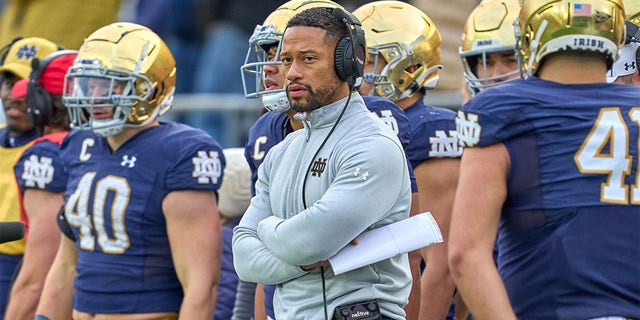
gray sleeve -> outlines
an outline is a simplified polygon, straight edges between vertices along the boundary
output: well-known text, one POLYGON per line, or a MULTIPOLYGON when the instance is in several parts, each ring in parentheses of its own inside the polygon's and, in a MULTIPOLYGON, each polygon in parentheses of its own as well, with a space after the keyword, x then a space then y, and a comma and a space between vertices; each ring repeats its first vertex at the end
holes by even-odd
POLYGON ((387 137, 375 136, 354 141, 339 151, 337 167, 331 169, 337 172, 333 180, 323 196, 310 207, 287 220, 275 217, 269 217, 259 223, 257 235, 271 252, 277 257, 292 265, 305 265, 327 260, 369 227, 389 216, 393 207, 400 201, 402 192, 410 193, 410 189, 404 190, 401 186, 408 186, 408 174, 406 161, 400 145, 387 137))
POLYGON ((256 195, 251 200, 251 204, 243 216, 240 222, 234 229, 232 242, 232 246, 235 270, 241 280, 251 282, 269 284, 277 284, 297 278, 307 273, 295 265, 290 264, 275 256, 263 243, 257 233, 257 227, 259 222, 272 215, 269 203, 268 182, 268 177, 265 177, 265 169, 268 165, 267 162, 269 155, 267 157, 259 169, 259 176, 256 185, 256 195))
POLYGON ((256 283, 246 282, 241 280, 238 282, 237 289, 235 299, 235 303, 231 320, 249 320, 254 318, 254 303, 256 287, 256 283))

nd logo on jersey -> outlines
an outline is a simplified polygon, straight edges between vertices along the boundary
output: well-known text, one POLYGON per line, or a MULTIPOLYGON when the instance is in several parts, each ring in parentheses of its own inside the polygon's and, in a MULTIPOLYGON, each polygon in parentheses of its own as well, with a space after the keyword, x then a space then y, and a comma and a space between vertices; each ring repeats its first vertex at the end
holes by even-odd
POLYGON ((198 151, 197 157, 192 158, 192 162, 194 165, 193 177, 197 179, 198 183, 202 184, 206 184, 210 183, 214 184, 218 183, 218 180, 222 173, 220 160, 219 155, 217 151, 209 151, 208 153, 205 151, 198 151))
POLYGON ((458 111, 457 116, 455 120, 456 126, 459 142, 462 146, 469 147, 476 146, 479 142, 482 128, 478 122, 478 115, 470 113, 466 114, 462 111, 458 111))
POLYGON ((25 181, 25 185, 31 187, 36 187, 40 189, 44 189, 46 185, 52 181, 54 174, 54 169, 52 165, 52 159, 47 157, 43 157, 39 158, 35 155, 31 155, 28 160, 24 162, 24 170, 21 178, 25 181))
POLYGON ((456 131, 451 130, 448 134, 443 130, 435 130, 435 136, 428 138, 431 145, 431 149, 429 152, 429 157, 460 157, 463 151, 463 148, 459 146, 456 131))

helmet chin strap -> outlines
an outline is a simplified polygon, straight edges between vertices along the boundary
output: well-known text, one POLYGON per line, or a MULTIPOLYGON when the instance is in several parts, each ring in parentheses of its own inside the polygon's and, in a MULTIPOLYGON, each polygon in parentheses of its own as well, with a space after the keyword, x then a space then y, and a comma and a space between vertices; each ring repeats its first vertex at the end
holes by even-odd
POLYGON ((435 88, 439 80, 439 76, 437 75, 432 79, 428 82, 424 83, 422 87, 418 86, 417 84, 422 82, 435 71, 443 69, 443 65, 435 65, 430 67, 417 78, 415 80, 413 83, 414 85, 409 86, 396 100, 401 100, 409 97, 419 90, 423 88, 427 89, 431 89, 435 88))
POLYGON ((159 105, 157 112, 158 113, 157 117, 161 116, 167 112, 172 106, 174 98, 175 87, 170 90, 170 91, 164 98, 162 102, 159 105))
POLYGON ((547 20, 543 20, 536 34, 535 38, 530 44, 531 55, 530 56, 528 65, 528 69, 527 71, 529 75, 533 75, 532 68, 533 62, 538 58, 536 57, 539 47, 539 42, 548 24, 547 20))
POLYGON ((290 105, 285 90, 273 93, 267 93, 263 94, 261 98, 265 109, 271 112, 285 112, 290 109, 290 105))

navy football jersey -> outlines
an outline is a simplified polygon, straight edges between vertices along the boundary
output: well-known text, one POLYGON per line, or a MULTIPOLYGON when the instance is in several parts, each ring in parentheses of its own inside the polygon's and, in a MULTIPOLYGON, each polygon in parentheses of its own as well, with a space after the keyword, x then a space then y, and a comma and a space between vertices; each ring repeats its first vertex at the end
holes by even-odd
POLYGON ((65 191, 67 180, 67 174, 62 160, 59 154, 60 144, 63 138, 67 135, 68 131, 64 131, 39 138, 34 141, 34 144, 25 150, 14 167, 14 173, 20 189, 21 213, 21 220, 25 225, 27 232, 29 226, 27 217, 24 211, 22 196, 27 189, 38 189, 53 193, 60 193, 65 191))
POLYGON ((284 140, 287 134, 294 132, 290 124, 288 114, 284 112, 267 112, 260 116, 249 130, 247 143, 245 146, 245 157, 251 170, 251 193, 255 196, 255 184, 257 180, 258 168, 262 163, 268 151, 275 145, 284 140))
POLYGON ((404 110, 404 111, 410 122, 411 133, 409 146, 405 149, 408 158, 414 168, 423 163, 431 159, 442 158, 458 158, 462 155, 462 150, 457 141, 455 118, 456 115, 454 111, 444 108, 428 106, 421 100, 404 110))
POLYGON ((217 190, 222 182, 225 160, 219 143, 201 130, 177 123, 162 123, 139 132, 113 153, 106 140, 90 131, 72 131, 65 139, 61 147, 61 157, 66 164, 69 177, 65 195, 65 216, 74 233, 79 250, 73 307, 78 310, 90 313, 125 313, 178 312, 183 298, 183 293, 173 265, 165 218, 162 209, 162 201, 169 192, 181 190, 217 190))
POLYGON ((64 167, 64 164, 60 158, 59 152, 60 144, 51 140, 43 139, 37 139, 34 144, 24 151, 14 168, 14 172, 21 190, 23 192, 27 189, 39 189, 54 193, 61 192, 65 190, 67 179, 66 171, 64 167))
POLYGON ((418 192, 417 184, 412 164, 408 155, 407 148, 409 147, 411 140, 411 127, 409 119, 403 110, 393 102, 385 98, 377 96, 363 96, 363 99, 367 108, 374 113, 397 134, 406 154, 412 193, 418 192))
POLYGON ((613 84, 597 84, 565 85, 531 77, 526 80, 517 80, 483 91, 458 112, 457 122, 459 139, 466 147, 483 146, 504 143, 509 153, 508 192, 503 208, 497 244, 499 248, 498 267, 518 319, 586 319, 605 316, 640 318, 640 182, 638 167, 640 108, 640 90, 636 86, 613 84))

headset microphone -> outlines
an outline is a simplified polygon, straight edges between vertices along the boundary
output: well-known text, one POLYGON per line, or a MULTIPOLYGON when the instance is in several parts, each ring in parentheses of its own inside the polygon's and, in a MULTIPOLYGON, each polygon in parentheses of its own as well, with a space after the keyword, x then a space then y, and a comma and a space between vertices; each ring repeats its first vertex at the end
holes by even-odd
POLYGON ((23 223, 15 221, 17 222, 0 222, 0 243, 9 242, 19 240, 23 238, 25 234, 25 227, 23 223))

